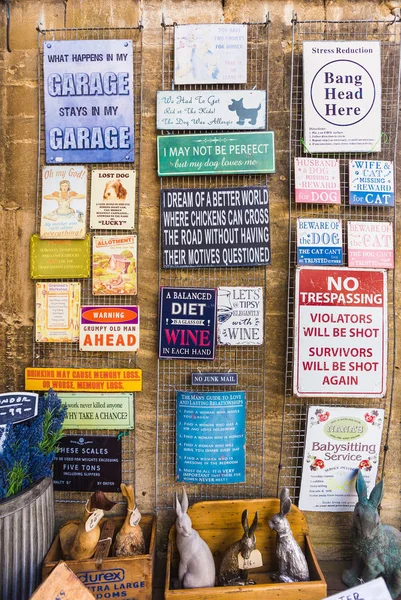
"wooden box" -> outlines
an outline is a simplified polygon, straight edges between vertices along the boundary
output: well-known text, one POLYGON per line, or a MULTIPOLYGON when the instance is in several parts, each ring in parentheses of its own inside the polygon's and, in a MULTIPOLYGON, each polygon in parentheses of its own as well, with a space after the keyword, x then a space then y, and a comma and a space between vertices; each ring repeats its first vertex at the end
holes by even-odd
POLYGON ((188 510, 193 526, 207 543, 215 559, 217 575, 221 560, 227 547, 242 537, 241 517, 243 510, 247 508, 249 521, 251 523, 257 510, 259 511, 259 524, 256 533, 256 548, 262 553, 263 567, 249 570, 249 577, 256 581, 256 585, 189 589, 173 589, 178 570, 179 557, 175 541, 175 525, 170 530, 168 546, 165 596, 166 600, 222 599, 239 598, 239 594, 246 595, 247 600, 265 600, 269 599, 296 600, 320 600, 327 597, 327 585, 317 562, 308 533, 308 527, 304 516, 298 508, 293 506, 288 518, 295 538, 304 552, 309 566, 311 581, 294 583, 273 583, 267 573, 279 570, 275 553, 276 535, 268 526, 268 522, 272 515, 279 512, 279 499, 252 499, 250 500, 220 501, 207 501, 194 504, 188 510))
POLYGON ((55 568, 49 576, 40 586, 31 597, 30 600, 75 600, 79 598, 79 600, 93 600, 95 598, 68 567, 64 562, 60 562, 55 568))
MULTIPOLYGON (((64 561, 67 565, 96 598, 96 600, 116 599, 133 600, 152 600, 152 587, 153 569, 155 557, 156 533, 156 517, 152 515, 142 515, 140 524, 143 530, 147 552, 147 554, 129 557, 106 557, 99 565, 95 559, 68 560, 64 561)), ((42 576, 44 580, 62 559, 59 535, 57 535, 44 561, 42 569, 42 576)), ((115 522, 115 534, 119 531, 124 520, 123 516, 110 518, 115 522)))

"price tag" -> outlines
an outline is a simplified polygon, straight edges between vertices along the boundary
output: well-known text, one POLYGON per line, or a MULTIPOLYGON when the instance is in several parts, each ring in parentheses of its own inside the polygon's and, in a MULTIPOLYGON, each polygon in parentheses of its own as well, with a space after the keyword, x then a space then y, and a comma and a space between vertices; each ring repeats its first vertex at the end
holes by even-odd
POLYGON ((251 553, 248 559, 244 559, 241 553, 238 554, 238 567, 241 569, 251 569, 263 566, 262 556, 260 550, 255 550, 251 552, 251 553))
POLYGON ((96 509, 90 516, 88 520, 86 521, 85 526, 85 530, 88 532, 95 528, 104 515, 104 511, 101 509, 96 509))
POLYGON ((133 528, 134 527, 140 522, 141 518, 141 514, 137 507, 132 511, 130 518, 130 524, 133 528))

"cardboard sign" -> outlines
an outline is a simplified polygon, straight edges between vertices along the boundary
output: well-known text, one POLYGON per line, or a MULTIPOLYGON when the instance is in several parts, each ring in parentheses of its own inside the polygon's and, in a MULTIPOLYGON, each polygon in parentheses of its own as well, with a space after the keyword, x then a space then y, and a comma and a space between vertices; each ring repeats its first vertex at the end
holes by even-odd
POLYGON ((176 445, 177 451, 176 480, 185 482, 211 484, 233 484, 245 481, 245 449, 246 409, 245 392, 224 391, 226 392, 199 392, 193 393, 177 392, 177 421, 176 425, 177 437, 176 445))
POLYGON ((327 600, 391 600, 391 597, 383 578, 381 577, 362 585, 354 587, 344 591, 339 592, 325 599, 327 600))
POLYGON ((81 287, 81 283, 46 282, 36 283, 35 338, 36 342, 62 342, 73 343, 78 341, 79 329, 79 318, 81 287))
POLYGON ((28 390, 47 391, 50 387, 57 391, 67 391, 114 392, 133 392, 142 391, 142 369, 89 369, 43 368, 29 367, 25 369, 25 388, 28 390))
POLYGON ((257 90, 218 90, 202 91, 157 91, 157 128, 164 130, 254 130, 266 128, 266 92, 257 90))
POLYGON ((339 160, 327 158, 294 158, 295 187, 295 203, 330 204, 341 204, 340 173, 339 160))
POLYGON ((32 596, 30 600, 75 600, 79 598, 79 600, 92 600, 95 598, 81 582, 79 579, 64 562, 60 562, 54 569, 49 576, 39 587, 32 596))
POLYGON ((41 240, 38 234, 33 234, 30 240, 30 277, 33 279, 60 279, 89 278, 90 274, 90 236, 88 235, 82 240, 41 240))
POLYGON ((304 143, 310 153, 333 152, 381 152, 381 61, 379 41, 303 41, 304 134, 304 143))
POLYGON ((92 291, 93 295, 137 295, 137 235, 127 235, 125 236, 93 236, 93 243, 92 272, 93 283, 92 291))
POLYGON ((376 222, 348 221, 348 267, 394 268, 393 226, 392 222, 376 222))
POLYGON ((300 494, 299 507, 304 510, 339 512, 353 511, 357 500, 355 482, 358 470, 362 470, 369 492, 374 487, 377 473, 384 416, 384 409, 310 406, 308 412, 308 420, 300 494))
POLYGON ((135 171, 131 170, 103 170, 93 169, 91 177, 91 192, 90 225, 91 229, 109 229, 113 230, 130 229, 134 229, 135 195, 135 171))
POLYGON ((0 394, 0 427, 9 424, 13 424, 24 421, 37 416, 38 412, 38 394, 26 392, 13 392, 0 394))
POLYGON ((92 436, 64 435, 58 444, 59 449, 54 459, 54 489, 60 491, 85 491, 92 492, 98 489, 107 492, 120 492, 121 474, 121 464, 122 450, 121 441, 118 436, 92 436))
POLYGON ((211 386, 215 385, 234 386, 238 385, 238 373, 229 372, 225 373, 202 373, 198 372, 191 374, 191 385, 196 385, 211 386))
POLYGON ((133 52, 132 40, 86 40, 54 41, 46 40, 43 45, 44 90, 46 141, 46 163, 110 163, 134 161, 134 107, 133 52))
POLYGON ((81 317, 79 337, 80 347, 81 351, 133 352, 139 349, 139 306, 86 306, 81 308, 81 317))
POLYGON ((217 330, 218 345, 243 346, 263 345, 263 291, 262 287, 218 287, 217 330))
POLYGON ((231 83, 247 83, 247 26, 243 24, 208 24, 174 25, 174 84, 231 83))
POLYGON ((188 359, 213 360, 215 356, 217 289, 192 288, 160 287, 159 333, 159 358, 178 359, 188 359))
POLYGON ((63 403, 67 405, 67 414, 63 423, 63 429, 83 429, 87 430, 96 429, 96 430, 107 429, 125 430, 134 428, 134 410, 133 395, 128 393, 60 393, 59 396, 63 403))
POLYGON ((161 219, 163 268, 247 266, 271 264, 270 242, 269 196, 267 187, 246 187, 248 188, 180 189, 161 190, 161 219))
POLYGON ((209 134, 170 135, 157 137, 158 161, 158 176, 167 176, 204 175, 262 173, 275 173, 275 165, 274 132, 266 132, 238 133, 225 134, 221 133, 209 134))
POLYGON ((323 397, 383 397, 386 392, 387 352, 387 272, 380 270, 364 270, 340 268, 302 267, 296 271, 296 292, 294 359, 294 394, 298 396, 323 397))
POLYGON ((394 186, 393 161, 355 160, 349 162, 349 201, 351 205, 364 205, 381 207, 384 206, 394 206, 394 186))
POLYGON ((317 219, 297 218, 297 259, 298 265, 343 265, 342 235, 342 228, 340 219, 317 219))
POLYGON ((42 193, 40 237, 47 239, 85 239, 86 227, 87 183, 87 168, 83 166, 73 166, 61 165, 59 166, 43 167, 42 176, 42 193))

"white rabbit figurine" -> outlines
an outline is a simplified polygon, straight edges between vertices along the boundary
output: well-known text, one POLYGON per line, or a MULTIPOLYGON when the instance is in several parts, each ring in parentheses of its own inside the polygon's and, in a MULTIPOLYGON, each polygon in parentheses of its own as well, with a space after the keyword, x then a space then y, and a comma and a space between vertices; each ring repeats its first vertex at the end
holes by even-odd
POLYGON ((285 582, 310 581, 309 571, 305 556, 294 538, 286 516, 290 511, 292 505, 288 488, 282 488, 280 495, 280 512, 274 515, 268 522, 270 528, 277 532, 276 545, 276 550, 279 566, 279 572, 271 574, 272 581, 285 582))
POLYGON ((211 552, 206 542, 202 539, 197 531, 193 529, 191 520, 187 513, 188 505, 188 498, 184 487, 181 504, 176 493, 176 542, 180 557, 178 576, 179 579, 178 584, 180 588, 190 588, 215 587, 215 563, 211 552))

